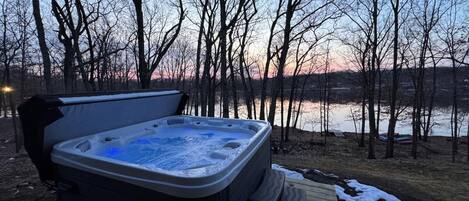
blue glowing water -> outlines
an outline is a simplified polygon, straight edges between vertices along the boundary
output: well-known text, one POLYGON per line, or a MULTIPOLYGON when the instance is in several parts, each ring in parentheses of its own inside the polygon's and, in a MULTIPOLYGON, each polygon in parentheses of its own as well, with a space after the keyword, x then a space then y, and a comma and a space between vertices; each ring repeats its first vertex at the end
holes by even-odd
POLYGON ((222 157, 213 157, 214 151, 223 150, 223 146, 229 142, 235 140, 239 142, 247 144, 248 140, 251 136, 249 133, 241 133, 188 128, 158 128, 156 134, 146 135, 130 140, 130 142, 124 145, 110 145, 98 151, 97 155, 148 167, 153 167, 168 170, 184 170, 213 165, 225 159, 222 157))

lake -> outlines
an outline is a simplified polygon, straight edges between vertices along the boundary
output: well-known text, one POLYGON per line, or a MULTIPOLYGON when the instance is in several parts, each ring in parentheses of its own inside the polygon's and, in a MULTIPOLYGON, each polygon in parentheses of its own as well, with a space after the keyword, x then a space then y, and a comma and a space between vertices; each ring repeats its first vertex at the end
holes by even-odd
MULTIPOLYGON (((361 103, 350 102, 348 103, 330 103, 329 122, 329 130, 338 130, 346 132, 355 132, 355 125, 351 114, 352 110, 356 119, 356 128, 359 133, 361 130, 361 103)), ((318 101, 306 100, 303 103, 297 126, 297 128, 309 131, 320 131, 320 104, 318 101)), ((435 106, 433 111, 431 136, 451 136, 451 108, 435 106)), ((412 107, 407 107, 404 112, 400 115, 396 127, 396 133, 405 134, 412 134, 411 115, 412 107)), ((387 133, 389 115, 387 111, 389 110, 389 106, 382 106, 379 129, 379 133, 387 133)), ((467 129, 469 118, 468 113, 460 113, 459 125, 459 136, 463 136, 467 135, 467 129)), ((240 105, 238 108, 240 118, 247 118, 247 110, 245 105, 240 105)), ((275 121, 275 125, 280 125, 280 101, 277 101, 277 111, 275 121)), ((215 116, 221 116, 218 103, 215 109, 215 116)), ((284 101, 285 116, 287 112, 288 101, 284 101)), ((259 100, 256 100, 257 108, 257 113, 259 110, 259 100)), ((229 108, 231 112, 230 117, 233 117, 233 109, 229 108)), ((365 129, 368 133, 368 120, 365 129)), ((244 100, 240 100, 240 104, 242 104, 244 100)))

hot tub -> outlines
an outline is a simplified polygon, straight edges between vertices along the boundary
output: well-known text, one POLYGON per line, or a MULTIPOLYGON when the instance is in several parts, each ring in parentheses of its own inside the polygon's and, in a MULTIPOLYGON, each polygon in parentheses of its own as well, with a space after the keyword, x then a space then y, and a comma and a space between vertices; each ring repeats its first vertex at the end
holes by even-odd
POLYGON ((178 91, 131 93, 108 95, 46 98, 37 97, 19 108, 25 135, 25 146, 38 169, 42 180, 53 180, 58 191, 59 200, 219 200, 245 201, 257 189, 266 170, 270 169, 270 146, 269 137, 271 130, 270 125, 264 121, 198 117, 182 115, 181 102, 185 102, 183 94, 178 91), (31 123, 34 117, 53 118, 45 124, 31 123), (33 133, 42 130, 39 134, 43 139, 41 143, 33 142, 33 133), (39 106, 47 108, 34 111, 39 106), (153 110, 153 115, 147 114, 153 110), (38 153, 38 147, 43 150, 38 153))
POLYGON ((52 154, 52 161, 57 164, 74 168, 91 173, 104 176, 174 196, 186 198, 198 198, 212 195, 226 188, 267 141, 270 130, 268 123, 257 121, 252 121, 181 116, 172 116, 104 132, 67 141, 55 145, 52 154))

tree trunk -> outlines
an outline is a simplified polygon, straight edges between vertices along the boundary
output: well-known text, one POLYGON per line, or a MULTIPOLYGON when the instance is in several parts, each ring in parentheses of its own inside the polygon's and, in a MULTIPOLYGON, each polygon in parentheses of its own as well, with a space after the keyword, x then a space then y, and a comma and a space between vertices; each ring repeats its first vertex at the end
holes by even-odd
POLYGON ((363 90, 363 94, 361 106, 361 134, 359 143, 359 147, 365 147, 365 136, 366 118, 366 91, 365 89, 361 89, 363 90))
POLYGON ((329 60, 330 48, 329 43, 328 41, 327 48, 326 58, 325 73, 325 88, 324 86, 325 94, 325 111, 325 129, 326 137, 329 133, 329 123, 330 105, 330 87, 329 68, 329 60))
POLYGON ((205 18, 207 12, 208 0, 205 0, 202 11, 202 17, 201 17, 199 30, 197 42, 196 57, 196 61, 195 82, 195 91, 194 102, 195 116, 199 116, 199 94, 201 90, 200 87, 199 80, 200 74, 201 62, 202 40, 204 32, 204 28, 205 18))
POLYGON ((293 128, 296 128, 297 126, 298 121, 300 112, 301 111, 301 107, 304 100, 304 94, 306 86, 308 80, 311 76, 311 71, 304 79, 301 90, 300 95, 300 99, 298 103, 298 107, 295 119, 293 124, 293 128))
POLYGON ((368 159, 375 159, 375 138, 377 137, 377 133, 375 125, 376 121, 375 120, 374 100, 375 90, 376 62, 377 56, 377 46, 378 41, 377 36, 378 36, 377 32, 378 26, 377 28, 378 12, 378 0, 373 0, 373 39, 371 68, 369 71, 369 91, 368 95, 369 127, 370 131, 369 136, 368 155, 368 159))
MULTIPOLYGON (((4 69, 2 80, 2 88, 4 84, 9 85, 10 70, 9 61, 9 57, 7 54, 9 47, 7 47, 7 15, 5 14, 3 15, 2 26, 3 30, 2 31, 2 52, 1 50, 2 56, 1 61, 3 65, 4 69)), ((6 93, 2 91, 3 107, 3 112, 4 118, 7 118, 8 113, 6 93)), ((5 8, 3 8, 2 11, 5 12, 5 8)), ((10 111, 11 109, 11 104, 10 106, 10 111)))
POLYGON ((421 135, 421 126, 422 116, 421 118, 422 112, 423 98, 424 94, 423 87, 425 79, 425 68, 426 52, 428 48, 429 38, 429 31, 426 26, 423 29, 423 41, 422 46, 420 51, 419 62, 417 72, 416 85, 414 97, 413 116, 412 143, 412 149, 411 154, 415 160, 417 157, 417 147, 418 139, 421 135))
POLYGON ((227 15, 226 12, 226 0, 220 0, 220 25, 221 27, 219 32, 220 58, 220 76, 221 88, 222 110, 222 114, 224 118, 229 118, 229 98, 227 82, 227 74, 226 76, 227 68, 227 39, 226 41, 227 33, 227 29, 226 20, 227 15))
MULTIPOLYGON (((77 8, 83 19, 82 19, 85 31, 87 37, 87 41, 89 48, 89 61, 91 61, 89 64, 90 67, 89 72, 89 77, 85 77, 81 79, 88 83, 84 83, 85 86, 94 91, 96 91, 95 78, 94 80, 95 65, 95 61, 93 39, 89 27, 89 23, 87 17, 85 17, 85 11, 82 4, 81 5, 81 1, 76 1, 77 8)), ((81 73, 85 76, 88 76, 87 73, 81 73)))
POLYGON ((136 14, 137 26, 137 32, 138 54, 138 69, 139 73, 140 87, 143 89, 148 89, 150 86, 150 82, 151 76, 148 75, 145 59, 145 47, 144 43, 145 39, 144 36, 144 32, 142 4, 142 0, 133 0, 134 5, 136 14))
POLYGON ((289 48, 291 28, 291 22, 293 15, 295 11, 295 7, 292 3, 292 0, 288 0, 287 7, 285 22, 285 25, 283 33, 283 43, 279 60, 278 69, 277 73, 272 90, 273 92, 271 95, 271 101, 269 109, 269 113, 268 120, 272 126, 274 124, 276 105, 276 103, 280 87, 283 86, 284 76, 284 69, 286 61, 289 48))
POLYGON ((286 142, 284 128, 284 90, 283 81, 280 87, 280 102, 281 108, 280 113, 281 117, 280 122, 281 136, 280 145, 282 152, 284 149, 284 143, 286 142))
POLYGON ((252 78, 250 74, 248 66, 247 67, 244 61, 244 63, 245 67, 248 81, 248 83, 250 91, 250 101, 252 105, 252 111, 254 119, 257 119, 256 114, 256 98, 252 81, 253 83, 252 78))
POLYGON ((292 116, 293 104, 295 98, 296 84, 298 77, 297 79, 297 75, 294 75, 292 79, 293 79, 291 84, 290 91, 289 100, 287 109, 287 113, 286 128, 285 139, 288 143, 289 140, 290 126, 292 116))
POLYGON ((435 58, 431 49, 430 47, 430 52, 433 64, 432 81, 432 90, 430 96, 427 118, 426 123, 424 129, 423 141, 427 142, 428 141, 428 137, 431 129, 431 120, 434 103, 434 100, 436 92, 436 81, 437 81, 436 77, 437 63, 436 64, 435 58))
POLYGON ((212 19, 209 14, 208 16, 210 17, 207 29, 207 33, 205 37, 205 51, 204 66, 202 74, 202 85, 200 98, 201 106, 201 115, 203 116, 207 116, 208 109, 209 99, 211 93, 210 88, 211 85, 210 68, 212 57, 212 44, 213 44, 211 39, 212 25, 212 19))
MULTIPOLYGON (((240 78, 242 82, 246 108, 247 108, 248 118, 249 119, 253 119, 252 113, 252 103, 251 96, 250 92, 251 92, 248 88, 246 81, 245 75, 244 73, 245 69, 248 70, 244 65, 244 47, 245 47, 242 42, 241 44, 239 58, 239 64, 240 78)), ((244 42, 244 37, 248 34, 246 32, 244 36, 243 34, 243 40, 244 42)))
POLYGON ((275 28, 278 21, 280 17, 280 14, 282 5, 282 1, 279 1, 279 3, 277 7, 276 16, 273 21, 270 27, 270 32, 267 46, 266 63, 265 63, 263 76, 261 88, 260 106, 259 113, 259 119, 261 120, 265 120, 265 104, 267 92, 266 93, 267 88, 267 84, 269 77, 269 73, 270 63, 273 56, 271 52, 271 46, 275 32, 275 28))
MULTIPOLYGON (((219 50, 215 49, 215 53, 214 58, 212 62, 213 66, 213 75, 209 76, 210 77, 209 82, 210 83, 209 87, 208 106, 208 116, 210 117, 214 117, 215 115, 215 107, 217 94, 216 89, 217 89, 216 85, 217 67, 218 69, 217 63, 219 55, 219 50)), ((222 109, 220 105, 220 112, 222 112, 222 109)), ((222 102, 220 99, 220 104, 222 104, 222 102)))
POLYGON ((46 43, 44 27, 42 22, 42 18, 41 14, 40 9, 41 8, 39 0, 32 0, 33 10, 34 20, 35 18, 36 29, 38 40, 42 58, 44 79, 46 91, 49 94, 53 93, 51 77, 51 63, 49 54, 49 50, 46 43))
POLYGON ((452 142, 452 162, 454 163, 456 159, 458 142, 458 107, 457 94, 458 96, 457 89, 457 74, 456 65, 455 61, 454 54, 451 55, 452 59, 452 75, 453 95, 452 99, 453 103, 453 132, 452 137, 453 135, 452 142))
MULTIPOLYGON (((2 96, 0 99, 0 115, 1 115, 3 111, 3 117, 5 118, 7 117, 6 108, 6 103, 4 103, 4 99, 2 96)), ((3 86, 3 82, 2 80, 2 84, 3 86)))
MULTIPOLYGON (((246 5, 243 10, 244 30, 243 30, 240 42, 239 59, 239 66, 240 78, 242 82, 244 93, 245 103, 247 110, 248 119, 253 119, 253 105, 255 109, 255 98, 253 95, 253 91, 248 67, 245 63, 245 49, 247 44, 247 40, 249 32, 249 27, 251 19, 256 15, 257 11, 255 3, 255 1, 252 1, 253 9, 254 7, 254 11, 249 17, 248 15, 246 5), (249 88, 246 79, 244 72, 245 70, 246 72, 249 80, 248 80, 251 88, 249 88)), ((254 117, 256 111, 254 109, 254 117)))
POLYGON ((26 37, 27 27, 25 26, 22 27, 21 40, 21 57, 20 80, 20 101, 23 101, 25 96, 26 85, 27 73, 27 62, 26 64, 27 49, 29 46, 26 41, 28 39, 26 37))
POLYGON ((67 40, 68 41, 64 41, 64 49, 65 49, 63 65, 64 63, 64 84, 66 93, 71 93, 73 92, 75 87, 73 87, 74 77, 74 60, 73 45, 67 40))
MULTIPOLYGON (((231 29, 229 34, 229 38, 230 44, 229 44, 227 56, 228 56, 228 64, 230 71, 231 90, 233 101, 233 108, 238 108, 238 100, 236 82, 236 78, 234 69, 233 48, 233 29, 231 29)), ((234 109, 234 118, 238 119, 239 118, 238 109, 234 109)))
POLYGON ((398 52, 399 20, 399 0, 395 0, 395 4, 391 0, 394 16, 394 33, 393 44, 394 42, 393 51, 393 59, 392 82, 391 96, 390 107, 390 117, 389 121, 387 137, 386 150, 385 158, 392 158, 394 150, 394 140, 395 128, 397 120, 396 115, 396 109, 397 93, 399 85, 398 82, 398 68, 397 64, 398 56, 398 52))
POLYGON ((377 106, 376 123, 376 128, 377 136, 379 136, 380 128, 381 109, 381 105, 382 89, 381 91, 382 84, 381 65, 379 61, 377 63, 378 85, 377 106))

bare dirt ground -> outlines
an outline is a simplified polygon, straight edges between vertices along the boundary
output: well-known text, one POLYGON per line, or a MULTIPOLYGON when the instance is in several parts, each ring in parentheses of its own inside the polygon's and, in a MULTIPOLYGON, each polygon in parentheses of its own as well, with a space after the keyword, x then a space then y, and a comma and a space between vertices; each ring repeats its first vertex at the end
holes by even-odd
POLYGON ((50 201, 55 200, 55 195, 52 191, 48 191, 46 187, 39 180, 37 172, 24 149, 22 149, 19 153, 15 153, 15 144, 13 127, 10 119, 0 118, 0 194, 0 200, 5 201, 11 201, 15 200, 22 201, 30 200, 41 201, 50 201))
MULTIPOLYGON (((409 157, 410 145, 396 145, 395 159, 382 159, 385 148, 384 143, 378 142, 377 147, 377 160, 366 160, 367 149, 358 147, 353 134, 345 138, 327 137, 326 147, 322 144, 324 137, 310 132, 295 130, 286 146, 286 152, 272 155, 274 162, 292 169, 317 169, 326 173, 332 173, 343 178, 356 179, 363 183, 375 186, 398 197, 403 200, 420 200, 424 201, 439 200, 469 200, 469 163, 465 161, 466 153, 466 145, 460 146, 457 163, 451 163, 450 144, 444 137, 432 137, 429 142, 423 145, 428 148, 419 147, 419 158, 415 160, 409 157)), ((55 191, 48 190, 39 180, 36 170, 23 148, 19 153, 15 153, 15 146, 13 130, 11 124, 11 120, 0 118, 0 201, 24 201, 28 200, 47 201, 55 200, 55 191)), ((274 129, 273 142, 277 141, 279 134, 279 129, 274 129)))
MULTIPOLYGON (((465 161, 467 156, 467 145, 460 145, 456 164, 451 162, 451 153, 450 142, 444 137, 431 137, 430 142, 424 143, 418 147, 419 154, 417 161, 410 156, 411 145, 395 145, 395 159, 383 159, 385 151, 385 143, 377 141, 376 154, 377 160, 367 160, 367 147, 359 148, 354 134, 350 134, 345 138, 327 137, 324 147, 324 136, 305 131, 295 130, 286 146, 287 154, 280 153, 272 155, 274 162, 293 169, 317 169, 325 173, 331 173, 343 178, 357 179, 359 182, 377 187, 396 196, 402 200, 420 200, 424 201, 439 200, 469 200, 469 162, 465 161)), ((278 141, 279 129, 274 129, 273 142, 278 141)))

